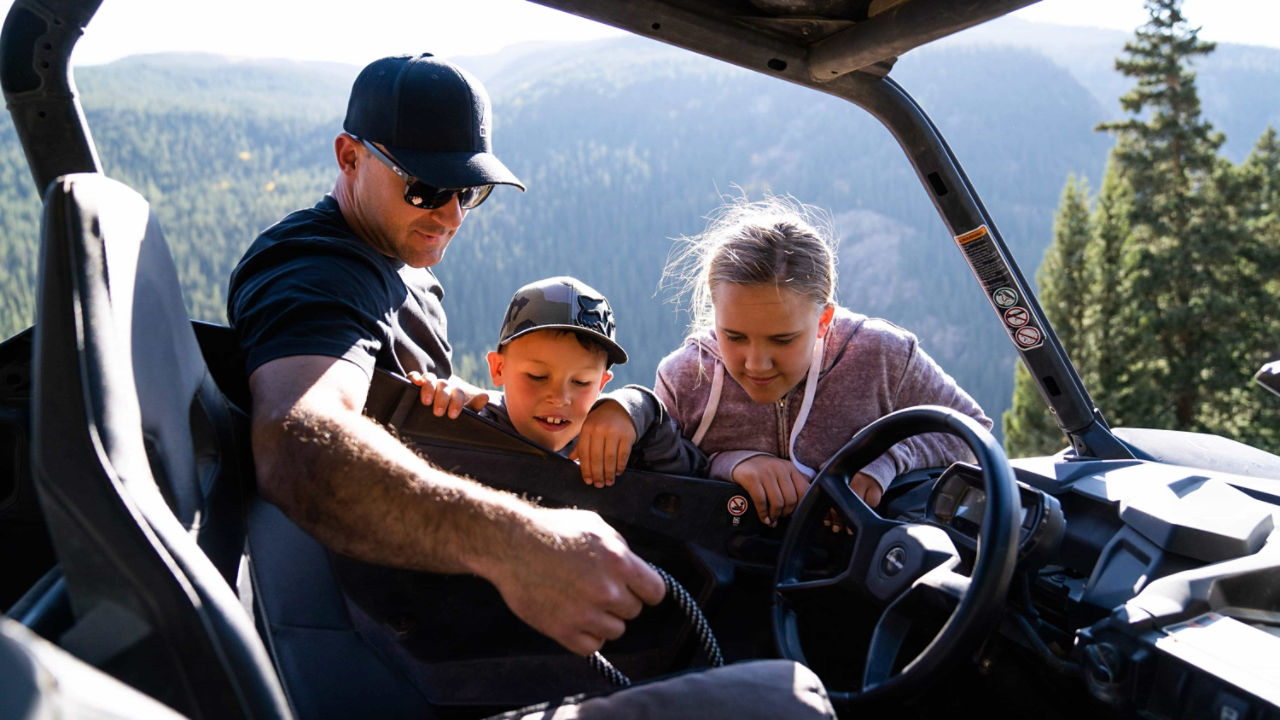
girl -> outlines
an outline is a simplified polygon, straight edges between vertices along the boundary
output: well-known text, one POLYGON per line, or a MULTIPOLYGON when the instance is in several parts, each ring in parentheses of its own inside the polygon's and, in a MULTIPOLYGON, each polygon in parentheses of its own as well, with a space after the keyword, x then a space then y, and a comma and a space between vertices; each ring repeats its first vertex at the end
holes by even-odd
MULTIPOLYGON (((809 220, 816 212, 789 199, 771 198, 757 204, 739 200, 719 209, 702 235, 685 239, 689 246, 667 268, 667 276, 684 278, 691 297, 692 329, 684 344, 661 361, 654 389, 686 436, 711 456, 711 477, 734 481, 750 493, 762 521, 770 525, 792 512, 817 469, 863 427, 891 411, 922 404, 944 405, 970 415, 989 429, 992 424, 975 401, 919 347, 915 335, 891 323, 852 312, 835 304, 836 266, 830 232, 820 232, 809 220)), ((972 460, 967 447, 950 435, 926 434, 900 443, 862 469, 851 481, 851 488, 873 508, 894 477, 915 468, 945 466, 956 460, 972 460)))

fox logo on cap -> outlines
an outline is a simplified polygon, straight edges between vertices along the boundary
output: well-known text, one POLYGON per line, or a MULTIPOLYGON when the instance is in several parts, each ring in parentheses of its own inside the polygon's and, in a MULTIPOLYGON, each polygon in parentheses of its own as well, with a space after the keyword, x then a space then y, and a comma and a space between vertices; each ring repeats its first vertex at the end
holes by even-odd
POLYGON ((583 327, 592 329, 599 333, 611 338, 615 336, 615 326, 611 309, 604 297, 592 298, 580 295, 577 299, 580 310, 577 317, 578 324, 583 327))

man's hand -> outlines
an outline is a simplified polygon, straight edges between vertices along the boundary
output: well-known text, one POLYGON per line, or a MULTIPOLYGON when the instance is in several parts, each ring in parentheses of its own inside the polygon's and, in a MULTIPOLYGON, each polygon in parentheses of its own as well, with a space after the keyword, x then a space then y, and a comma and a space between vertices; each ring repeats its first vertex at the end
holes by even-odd
POLYGON ((575 510, 534 508, 530 528, 535 540, 523 539, 513 545, 506 561, 483 574, 495 584, 510 609, 525 622, 573 652, 586 656, 600 649, 604 642, 622 636, 626 621, 637 616, 645 604, 654 605, 662 600, 666 591, 663 579, 642 559, 629 550, 624 539, 594 512, 575 510))
POLYGON ((738 464, 732 471, 732 479, 749 493, 756 507, 761 522, 774 527, 779 517, 790 515, 809 486, 809 479, 789 461, 768 455, 755 455, 738 464))
POLYGON ((583 425, 570 458, 579 462, 584 482, 599 488, 613 485, 616 477, 624 471, 637 436, 632 419, 620 403, 614 400, 606 400, 591 410, 583 425))
POLYGON ((412 382, 420 387, 420 399, 423 405, 431 407, 434 415, 439 418, 446 415, 451 419, 457 419, 464 407, 477 411, 484 407, 490 398, 488 392, 456 376, 445 378, 438 378, 431 374, 423 374, 412 370, 408 376, 412 382))

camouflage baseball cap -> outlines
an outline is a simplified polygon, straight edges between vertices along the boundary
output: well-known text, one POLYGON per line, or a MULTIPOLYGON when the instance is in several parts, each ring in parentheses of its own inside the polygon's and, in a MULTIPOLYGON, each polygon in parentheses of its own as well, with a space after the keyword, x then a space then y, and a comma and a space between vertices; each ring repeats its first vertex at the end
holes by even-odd
POLYGON ((627 361, 627 354, 615 339, 615 325, 613 312, 606 298, 591 287, 572 277, 560 276, 536 281, 519 289, 510 302, 501 328, 499 347, 516 338, 536 330, 557 329, 575 332, 589 337, 606 347, 610 364, 621 364, 627 361))

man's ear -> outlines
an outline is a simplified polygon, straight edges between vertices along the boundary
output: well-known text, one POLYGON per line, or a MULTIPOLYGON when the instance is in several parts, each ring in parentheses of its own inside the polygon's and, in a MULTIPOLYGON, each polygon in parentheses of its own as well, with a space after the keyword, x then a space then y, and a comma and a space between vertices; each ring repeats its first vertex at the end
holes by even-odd
POLYGON ((361 143, 352 136, 346 133, 339 133, 334 140, 334 152, 340 170, 345 173, 354 172, 359 152, 362 147, 361 143))
POLYGON ((602 390, 607 382, 612 379, 613 375, 612 372, 606 369, 603 373, 600 384, 598 389, 602 390))
POLYGON ((503 374, 505 359, 503 355, 496 351, 490 351, 486 356, 489 367, 491 381, 495 387, 502 387, 504 383, 503 374))
POLYGON ((823 338, 828 330, 833 319, 835 307, 834 305, 827 305, 820 316, 817 337, 823 338))

